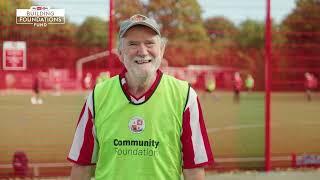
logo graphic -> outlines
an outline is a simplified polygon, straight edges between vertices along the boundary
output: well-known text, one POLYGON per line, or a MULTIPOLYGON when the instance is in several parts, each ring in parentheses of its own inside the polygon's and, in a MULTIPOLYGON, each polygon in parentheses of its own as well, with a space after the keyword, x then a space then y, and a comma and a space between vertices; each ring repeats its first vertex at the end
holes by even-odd
POLYGON ((3 69, 6 70, 26 70, 26 51, 27 47, 26 46, 26 42, 22 41, 4 41, 3 46, 3 69))
POLYGON ((16 24, 33 24, 35 28, 36 27, 45 27, 49 24, 65 24, 65 10, 63 9, 52 9, 48 6, 31 6, 30 9, 16 9, 16 24))
POLYGON ((139 117, 133 117, 129 122, 129 130, 133 133, 141 133, 145 128, 145 123, 143 119, 139 117))
POLYGON ((136 22, 140 22, 146 20, 146 17, 141 15, 135 15, 131 17, 130 20, 136 22))

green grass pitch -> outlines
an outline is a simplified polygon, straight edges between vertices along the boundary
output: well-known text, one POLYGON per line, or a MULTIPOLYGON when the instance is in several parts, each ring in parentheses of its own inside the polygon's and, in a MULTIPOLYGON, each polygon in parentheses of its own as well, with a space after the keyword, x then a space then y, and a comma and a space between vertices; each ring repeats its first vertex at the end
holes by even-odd
MULTIPOLYGON (((0 134, 0 164, 7 164, 11 163, 13 153, 17 150, 22 150, 26 152, 31 162, 65 162, 74 133, 75 128, 81 108, 84 102, 85 93, 64 93, 60 96, 53 96, 48 93, 43 95, 44 101, 44 105, 31 105, 30 100, 31 93, 24 93, 20 94, 10 94, 0 96, 0 113, 1 117, 0 134)), ((241 93, 241 100, 239 104, 232 103, 232 92, 215 92, 216 97, 209 93, 198 92, 201 101, 207 128, 212 147, 215 157, 264 157, 264 94, 255 92, 251 94, 241 93)), ((292 152, 297 153, 320 153, 320 96, 316 95, 312 102, 307 102, 303 93, 273 93, 271 105, 272 118, 271 129, 271 147, 272 155, 290 155, 292 152)))

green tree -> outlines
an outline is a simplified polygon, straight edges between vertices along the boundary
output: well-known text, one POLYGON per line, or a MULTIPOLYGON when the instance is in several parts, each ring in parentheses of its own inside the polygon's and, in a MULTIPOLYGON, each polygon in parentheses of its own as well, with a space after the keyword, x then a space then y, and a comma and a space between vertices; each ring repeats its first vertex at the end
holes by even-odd
POLYGON ((149 0, 146 5, 148 12, 148 16, 155 18, 159 22, 161 26, 161 31, 163 36, 168 38, 168 43, 166 52, 165 57, 168 61, 170 66, 185 66, 191 64, 206 64, 208 61, 211 48, 210 44, 210 40, 205 28, 203 21, 201 17, 201 10, 197 0, 149 0))
POLYGON ((0 21, 0 25, 15 25, 16 23, 15 19, 16 15, 16 9, 26 9, 31 7, 32 5, 32 4, 31 0, 11 0, 9 1, 1 0, 0 7, 0 17, 1 15, 0 21))
POLYGON ((221 40, 232 40, 238 31, 237 27, 234 24, 234 23, 225 17, 221 16, 216 16, 218 17, 212 17, 205 20, 204 24, 207 31, 210 36, 212 42, 215 42, 221 40))
POLYGON ((206 32, 201 16, 201 11, 200 6, 196 0, 150 0, 147 5, 148 7, 149 15, 152 16, 162 24, 162 29, 163 35, 171 40, 180 40, 196 42, 205 42, 210 40, 206 32))
POLYGON ((81 46, 86 45, 105 47, 106 47, 107 43, 108 27, 108 23, 100 18, 96 17, 87 17, 83 23, 79 28, 76 34, 76 35, 78 42, 81 46))
POLYGON ((236 35, 235 40, 238 46, 237 54, 238 60, 238 67, 241 67, 241 69, 252 74, 255 78, 257 87, 263 87, 264 77, 264 58, 265 36, 265 22, 256 21, 248 19, 241 23, 239 27, 239 33, 236 35))
MULTIPOLYGON (((291 12, 284 20, 281 26, 280 31, 285 37, 285 41, 279 43, 277 48, 274 48, 273 54, 277 55, 276 66, 280 68, 290 69, 293 68, 300 68, 305 71, 301 71, 300 75, 297 71, 294 76, 286 71, 279 73, 277 76, 281 78, 281 80, 293 80, 295 81, 300 78, 302 80, 304 76, 303 73, 306 71, 313 72, 314 68, 320 67, 320 62, 318 57, 320 57, 319 45, 320 43, 320 0, 296 0, 296 6, 291 12)), ((303 88, 303 85, 299 86, 303 88)))
POLYGON ((287 38, 289 42, 320 42, 320 36, 310 36, 312 33, 320 31, 320 1, 318 0, 297 0, 295 9, 291 12, 283 22, 283 25, 286 30, 291 32, 292 33, 287 33, 287 38), (293 32, 300 33, 299 37, 293 32))
MULTIPOLYGON (((0 35, 1 39, 6 40, 10 40, 7 38, 18 38, 22 35, 21 31, 16 28, 20 25, 17 25, 16 22, 16 9, 20 9, 29 8, 32 4, 33 3, 29 0, 11 0, 9 1, 1 0, 0 7, 0 26, 4 29, 0 31, 0 35)), ((19 26, 21 27, 26 25, 21 25, 19 26)))
POLYGON ((145 15, 147 12, 144 4, 139 0, 116 0, 115 3, 115 18, 116 22, 120 22, 130 17, 135 14, 141 14, 145 15))
POLYGON ((48 25, 47 32, 47 36, 48 36, 50 40, 58 40, 68 42, 70 43, 74 41, 77 31, 78 27, 74 24, 67 22, 65 24, 59 25, 48 25))
MULTIPOLYGON (((249 19, 244 21, 244 22, 240 24, 239 31, 235 37, 236 42, 238 43, 239 47, 245 49, 251 48, 260 49, 258 50, 264 49, 265 41, 265 22, 252 20, 249 19)), ((272 24, 271 26, 272 36, 272 43, 275 44, 284 42, 284 38, 280 31, 280 26, 276 24, 272 24)))
MULTIPOLYGON (((283 22, 283 26, 282 28, 283 32, 286 36, 287 43, 290 50, 292 54, 307 55, 309 56, 314 55, 320 55, 319 51, 320 37, 318 33, 320 32, 320 0, 296 0, 296 7, 287 17, 283 22)), ((310 67, 315 64, 309 63, 310 67)))
POLYGON ((15 10, 14 12, 16 5, 15 6, 14 1, 6 1, 2 0, 0 4, 0 17, 1 15, 0 22, 0 26, 7 26, 13 24, 14 24, 15 20, 15 10))
MULTIPOLYGON (((218 16, 216 17, 212 17, 205 20, 205 26, 207 31, 210 36, 212 44, 212 50, 210 51, 215 51, 214 56, 215 61, 213 62, 217 64, 217 65, 228 66, 235 66, 240 67, 237 65, 238 57, 238 53, 237 55, 238 47, 236 41, 234 40, 236 35, 238 32, 238 30, 234 23, 228 19, 222 16, 218 16)), ((208 56, 211 57, 213 56, 208 56)))
POLYGON ((265 37, 264 39, 265 36, 264 31, 265 33, 264 23, 262 22, 251 20, 247 20, 240 24, 238 36, 237 34, 236 39, 240 47, 241 48, 245 49, 250 48, 262 49, 264 47, 265 37))

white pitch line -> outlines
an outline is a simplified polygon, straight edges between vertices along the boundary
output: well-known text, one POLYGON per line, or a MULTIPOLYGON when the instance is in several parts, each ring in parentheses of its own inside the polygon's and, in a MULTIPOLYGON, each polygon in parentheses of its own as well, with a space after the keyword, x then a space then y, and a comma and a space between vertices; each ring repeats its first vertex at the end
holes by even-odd
MULTIPOLYGON (((228 126, 223 127, 219 128, 207 128, 207 132, 210 133, 222 131, 232 131, 244 129, 259 128, 264 128, 265 126, 265 124, 246 124, 246 125, 228 126)), ((306 125, 311 126, 309 125, 316 126, 320 126, 320 122, 305 121, 300 123, 295 123, 296 125, 301 126, 306 125)), ((271 128, 279 127, 284 126, 284 127, 287 126, 283 123, 271 123, 271 128)), ((295 124, 290 124, 291 126, 295 124)))
POLYGON ((253 124, 251 125, 245 125, 231 126, 227 126, 220 128, 208 128, 207 131, 209 133, 221 131, 232 130, 230 131, 243 129, 254 128, 259 128, 264 127, 264 124, 253 124))
MULTIPOLYGON (((231 157, 229 158, 215 158, 215 161, 218 163, 239 162, 260 162, 265 160, 265 158, 263 157, 231 157)), ((71 167, 72 165, 72 163, 31 163, 30 162, 29 167, 34 168, 44 168, 53 167, 51 168, 60 167, 71 167)), ((279 156, 275 157, 271 157, 271 160, 274 161, 291 161, 291 156, 279 156)), ((7 169, 12 168, 12 164, 0 164, 0 169, 7 169)))
MULTIPOLYGON (((265 158, 263 157, 245 157, 241 158, 237 157, 232 157, 228 158, 215 158, 215 160, 217 163, 221 162, 219 163, 234 162, 261 162, 265 160, 265 158)), ((291 161, 291 156, 279 156, 277 157, 271 157, 271 161, 291 161)))
MULTIPOLYGON (((38 167, 36 168, 43 167, 68 167, 72 166, 72 163, 29 163, 29 167, 38 167)), ((12 164, 0 164, 0 169, 3 168, 12 168, 12 164)))

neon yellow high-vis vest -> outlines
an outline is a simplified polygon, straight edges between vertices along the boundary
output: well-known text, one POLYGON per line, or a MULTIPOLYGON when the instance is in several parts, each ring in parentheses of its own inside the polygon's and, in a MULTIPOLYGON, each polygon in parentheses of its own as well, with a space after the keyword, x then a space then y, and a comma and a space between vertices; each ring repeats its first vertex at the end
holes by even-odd
POLYGON ((159 84, 151 97, 146 101, 140 104, 133 104, 128 100, 121 87, 119 76, 116 76, 96 86, 94 92, 94 106, 95 116, 94 121, 97 139, 99 146, 95 175, 96 180, 180 180, 182 169, 182 152, 181 141, 183 112, 187 101, 189 86, 187 82, 178 80, 170 76, 163 74, 159 84))
POLYGON ((215 81, 211 80, 207 82, 206 85, 207 90, 211 92, 215 90, 216 86, 215 81))
POLYGON ((247 88, 253 88, 254 84, 254 80, 251 76, 251 78, 247 78, 245 82, 247 88))

